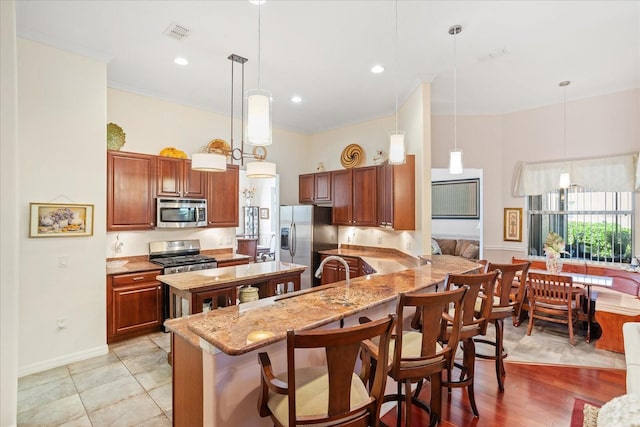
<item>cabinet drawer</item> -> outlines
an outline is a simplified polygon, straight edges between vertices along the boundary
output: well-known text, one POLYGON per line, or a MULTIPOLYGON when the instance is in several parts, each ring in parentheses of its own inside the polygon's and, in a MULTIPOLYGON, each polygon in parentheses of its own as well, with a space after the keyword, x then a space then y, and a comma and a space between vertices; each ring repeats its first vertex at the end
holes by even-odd
POLYGON ((156 277, 162 274, 160 270, 154 270, 145 272, 135 273, 113 276, 113 286, 117 286, 128 285, 147 282, 152 282, 156 281, 156 277))

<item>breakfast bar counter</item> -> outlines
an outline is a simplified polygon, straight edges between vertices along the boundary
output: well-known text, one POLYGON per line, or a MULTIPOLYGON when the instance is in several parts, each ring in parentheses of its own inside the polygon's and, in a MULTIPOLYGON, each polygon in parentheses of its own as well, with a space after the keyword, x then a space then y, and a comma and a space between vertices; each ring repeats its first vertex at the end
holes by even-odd
MULTIPOLYGON (((268 351, 276 369, 280 373, 286 368, 286 330, 291 329, 303 330, 321 328, 330 329, 357 324, 359 315, 364 315, 373 319, 382 317, 395 310, 397 295, 403 292, 433 292, 438 284, 442 283, 447 273, 461 273, 478 269, 480 265, 458 257, 434 256, 431 263, 390 274, 365 276, 352 280, 349 287, 340 282, 185 317, 166 321, 165 325, 172 333, 172 342, 174 402, 173 411, 174 425, 239 426, 271 426, 269 419, 259 417, 256 406, 260 378, 256 350, 268 351)), ((315 354, 302 363, 312 365, 315 354)))

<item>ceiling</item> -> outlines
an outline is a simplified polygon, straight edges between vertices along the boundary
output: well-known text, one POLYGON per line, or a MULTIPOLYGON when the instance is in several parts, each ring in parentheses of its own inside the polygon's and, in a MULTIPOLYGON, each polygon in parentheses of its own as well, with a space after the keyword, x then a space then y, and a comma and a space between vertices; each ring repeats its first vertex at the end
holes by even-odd
MULTIPOLYGON (((16 1, 18 35, 107 62, 108 87, 118 88, 228 115, 231 109, 231 61, 226 58, 232 53, 248 58, 245 68, 245 89, 258 88, 258 62, 261 88, 273 92, 274 126, 305 133, 312 133, 394 113, 396 94, 402 103, 420 82, 432 82, 432 110, 434 114, 452 114, 454 109, 454 64, 457 69, 457 114, 499 114, 563 102, 559 81, 572 80, 566 94, 568 100, 600 95, 640 87, 640 1, 398 1, 398 53, 395 57, 395 1, 319 1, 269 0, 259 8, 246 0, 224 1, 16 1), (188 36, 179 41, 162 34, 173 23, 189 29, 188 36), (454 37, 448 34, 449 26, 460 23, 464 30, 456 37, 456 52, 454 61, 454 37), (178 66, 172 61, 177 55, 189 59, 189 66, 178 66), (376 76, 369 71, 374 64, 382 64, 386 71, 376 76), (258 61, 258 9, 261 23, 261 53, 258 61), (289 100, 294 93, 303 99, 298 105, 289 100)), ((238 64, 235 73, 235 111, 240 114, 241 73, 238 64)))

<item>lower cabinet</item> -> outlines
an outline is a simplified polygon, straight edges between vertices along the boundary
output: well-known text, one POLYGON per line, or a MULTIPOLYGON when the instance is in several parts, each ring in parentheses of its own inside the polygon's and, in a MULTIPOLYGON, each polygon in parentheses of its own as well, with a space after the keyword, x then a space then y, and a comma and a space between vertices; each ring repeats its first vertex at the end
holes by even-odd
MULTIPOLYGON (((346 271, 343 264, 340 262, 332 260, 326 263, 323 267, 321 283, 323 285, 340 281, 346 280, 346 271)), ((355 257, 341 256, 345 260, 349 267, 349 277, 352 279, 363 275, 360 258, 355 257)), ((327 255, 322 255, 320 260, 323 260, 329 256, 327 255)))
POLYGON ((159 270, 154 270, 141 273, 137 273, 107 276, 107 339, 108 343, 131 337, 161 330, 163 300, 161 283, 154 278, 163 273, 159 270))

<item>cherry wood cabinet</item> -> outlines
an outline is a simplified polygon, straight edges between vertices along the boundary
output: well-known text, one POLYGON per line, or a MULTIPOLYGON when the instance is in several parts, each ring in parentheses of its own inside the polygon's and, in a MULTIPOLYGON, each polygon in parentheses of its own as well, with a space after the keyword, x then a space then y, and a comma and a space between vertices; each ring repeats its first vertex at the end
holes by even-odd
POLYGON ((208 306, 208 310, 214 310, 220 308, 231 306, 236 304, 236 286, 226 288, 211 290, 208 291, 195 293, 192 299, 192 306, 190 314, 193 314, 203 312, 205 307, 208 306))
POLYGON ((377 205, 378 225, 382 227, 389 228, 396 230, 415 230, 415 155, 406 155, 406 164, 396 165, 391 165, 387 163, 378 166, 377 181, 377 205))
POLYGON ((333 204, 332 215, 332 220, 333 224, 341 225, 362 226, 377 226, 377 166, 359 168, 340 170, 331 172, 331 182, 332 190, 331 195, 333 204))
POLYGON ((207 180, 208 220, 208 227, 237 227, 239 224, 239 165, 227 165, 226 172, 207 172, 207 180))
POLYGON ((163 301, 162 284, 154 278, 161 274, 161 270, 154 270, 141 273, 134 273, 111 276, 107 276, 107 339, 108 343, 131 337, 161 330, 163 301))
POLYGON ((320 172, 316 173, 299 175, 299 203, 310 203, 314 204, 319 203, 326 203, 331 202, 331 172, 320 172))
MULTIPOLYGON (((321 283, 323 285, 340 281, 346 280, 346 271, 343 264, 338 261, 333 260, 326 263, 323 267, 321 283)), ((356 257, 340 256, 345 260, 349 267, 349 277, 352 279, 364 275, 362 268, 362 263, 360 259, 356 257)), ((320 260, 323 260, 329 256, 327 255, 322 255, 320 260)))
POLYGON ((205 172, 191 170, 191 160, 185 159, 180 159, 158 156, 157 173, 157 196, 171 197, 206 198, 206 177, 205 172))
POLYGON ((240 265, 249 264, 249 258, 245 258, 247 259, 240 259, 222 260, 217 260, 218 268, 233 266, 240 265))
POLYGON ((107 231, 134 230, 148 230, 155 228, 155 209, 157 156, 116 151, 107 151, 107 231))

